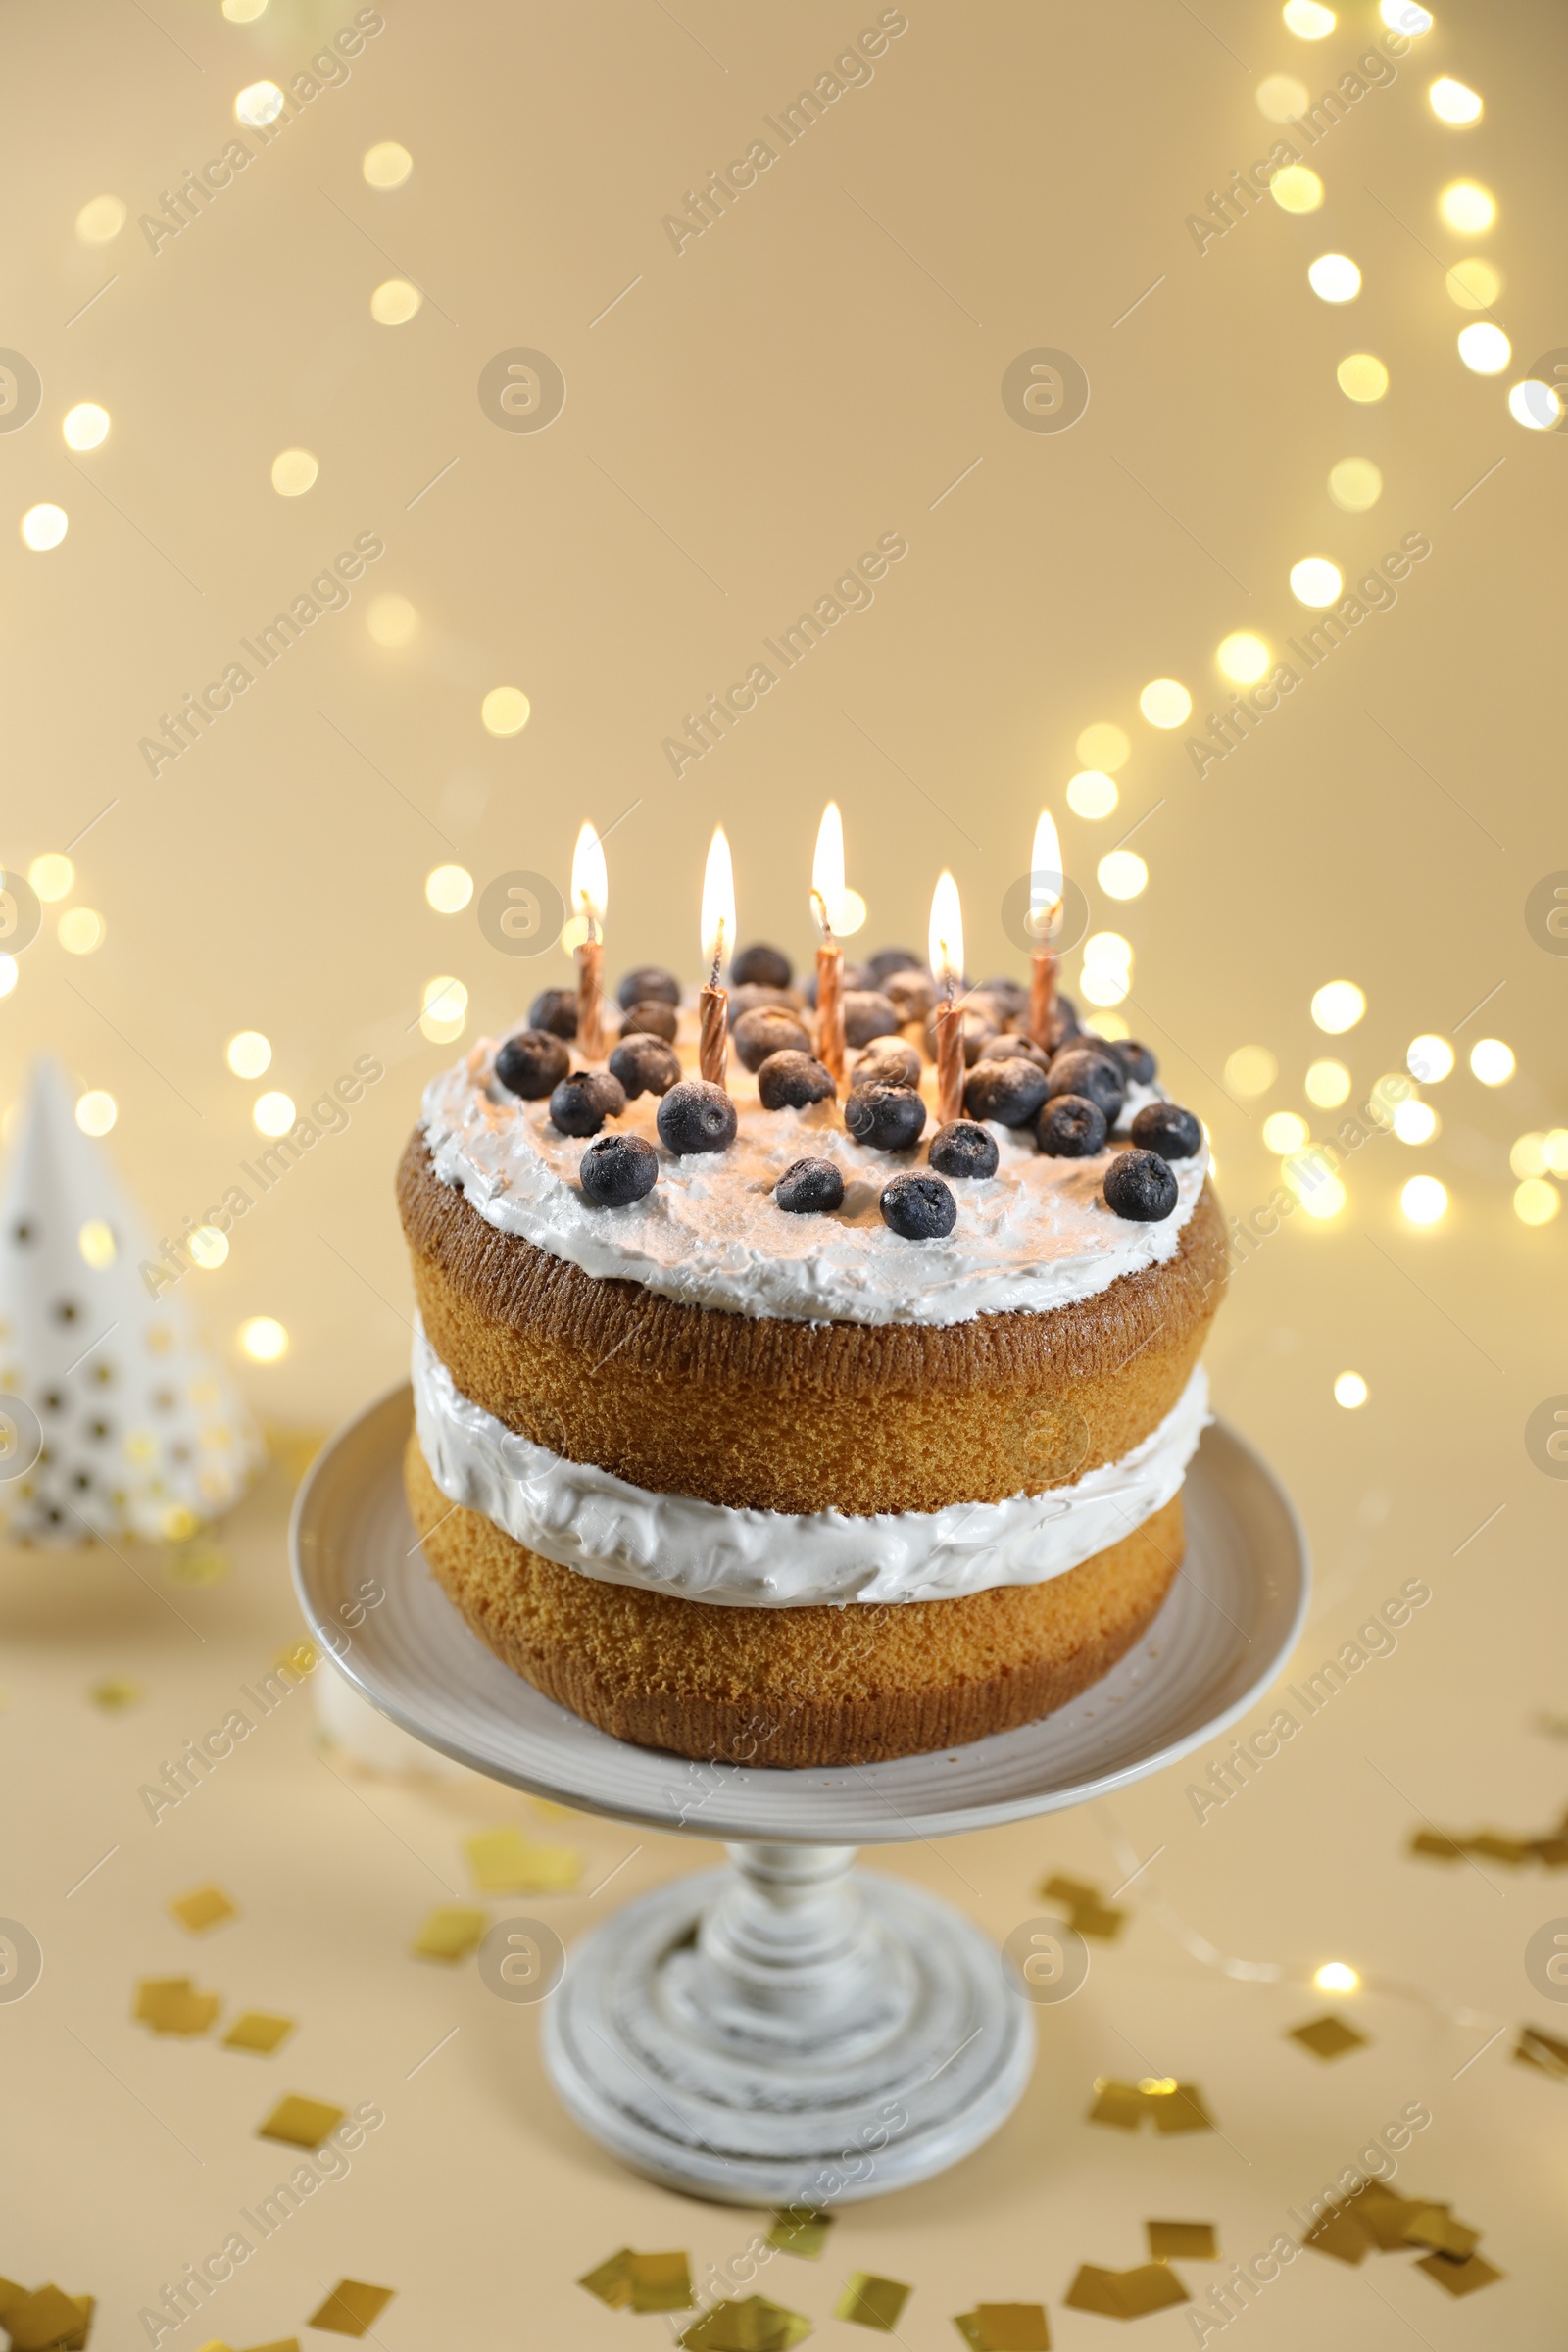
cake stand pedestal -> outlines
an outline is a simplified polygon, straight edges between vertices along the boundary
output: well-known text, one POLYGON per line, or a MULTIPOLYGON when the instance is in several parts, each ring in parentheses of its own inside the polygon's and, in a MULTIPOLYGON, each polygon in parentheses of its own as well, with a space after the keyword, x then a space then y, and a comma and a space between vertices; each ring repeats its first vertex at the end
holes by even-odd
POLYGON ((1057 1715, 969 1746, 877 1766, 785 1771, 692 1761, 617 1740, 548 1701, 485 1649, 428 1573, 403 1497, 400 1463, 413 1416, 406 1385, 345 1426, 317 1463, 297 1501, 290 1542, 297 1589, 310 1627, 336 1666, 383 1714, 443 1754, 538 1796, 667 1832, 727 1840, 729 1867, 676 1880, 630 1903, 573 1947, 545 2008, 544 2060, 562 2103, 602 2145, 665 2185, 738 2204, 823 2206, 886 2192, 940 2172, 985 2141, 1023 2095, 1034 2051, 1028 1987, 988 1938, 945 1903, 907 1883, 853 1868, 857 1846, 950 1836, 1077 1804, 1168 1765, 1235 1720, 1267 1687, 1295 1643, 1308 1595, 1305 1546, 1290 1503, 1261 1460, 1223 1424, 1207 1430, 1186 1484, 1188 1556, 1152 1628, 1111 1674, 1057 1715))

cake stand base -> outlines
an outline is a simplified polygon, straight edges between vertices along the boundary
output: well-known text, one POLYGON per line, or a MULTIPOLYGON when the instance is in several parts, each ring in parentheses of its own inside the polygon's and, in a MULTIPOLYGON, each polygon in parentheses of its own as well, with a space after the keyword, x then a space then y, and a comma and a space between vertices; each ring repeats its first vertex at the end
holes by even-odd
POLYGON ((943 1902, 904 1883, 852 1870, 853 1847, 751 1842, 730 1846, 731 1868, 674 1882, 628 1905, 576 1947, 545 2014, 544 2062, 558 2096, 585 2130, 619 2158, 667 2186, 735 2204, 818 2207, 884 2193, 940 2172, 989 2138, 1015 2106, 1029 2078, 1035 2039, 1027 2003, 1007 1988, 997 1948, 943 1902))

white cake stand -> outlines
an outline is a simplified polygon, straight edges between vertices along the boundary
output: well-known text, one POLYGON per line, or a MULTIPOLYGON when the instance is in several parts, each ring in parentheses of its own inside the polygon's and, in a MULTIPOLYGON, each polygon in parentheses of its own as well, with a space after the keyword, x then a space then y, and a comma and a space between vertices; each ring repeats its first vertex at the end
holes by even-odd
POLYGON ((696 1762, 614 1740, 545 1698, 485 1649, 429 1574, 403 1497, 400 1461, 413 1417, 406 1385, 346 1425, 318 1461, 298 1498, 290 1540, 295 1581, 307 1621, 340 1672, 384 1715, 446 1756, 535 1795, 655 1829, 730 1841, 730 1867, 678 1880, 627 1905, 574 1947, 545 2011, 545 2063, 564 2105, 592 2135, 636 2169, 674 2188, 745 2205, 824 2205, 882 2193, 940 2172, 987 2139, 1022 2095, 1034 2053, 1032 2011, 1021 1978, 976 1929, 929 1893, 851 1867, 857 1845, 951 1836, 1078 1804, 1170 1764, 1234 1721, 1268 1685, 1297 1640, 1308 1594, 1305 1546, 1293 1507, 1262 1461, 1224 1424, 1209 1427, 1186 1481, 1187 1561, 1150 1633, 1103 1681, 1046 1721, 964 1747, 869 1767, 790 1771, 696 1762))

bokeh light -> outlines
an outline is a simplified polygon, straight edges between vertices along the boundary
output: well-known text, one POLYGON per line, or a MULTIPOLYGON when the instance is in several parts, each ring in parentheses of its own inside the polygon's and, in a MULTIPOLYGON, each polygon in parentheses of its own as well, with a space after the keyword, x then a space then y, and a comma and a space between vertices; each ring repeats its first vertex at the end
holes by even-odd
POLYGON ((300 447, 282 450, 274 459, 270 471, 272 487, 280 496, 291 498, 305 494, 314 486, 318 474, 318 462, 313 453, 300 447))
POLYGON ((118 1116, 118 1106, 112 1095, 102 1090, 88 1090, 77 1099, 74 1113, 77 1126, 85 1134, 92 1137, 101 1137, 112 1131, 118 1116))
POLYGON ((1089 769, 1079 773, 1070 780, 1066 789, 1068 807, 1079 816, 1089 819, 1102 819, 1113 811, 1119 800, 1117 787, 1109 775, 1098 770, 1089 769))
POLYGON ((481 706, 481 719, 488 732, 499 737, 509 737, 521 731, 528 721, 531 707, 527 696, 518 687, 501 686, 492 689, 484 696, 481 706))
POLYGON ((1508 408, 1515 420, 1528 429, 1538 431, 1550 430, 1558 423, 1563 412, 1562 400, 1554 387, 1539 379, 1525 379, 1511 387, 1508 396, 1508 408))
POLYGON ((202 1270, 214 1271, 227 1259, 229 1252, 228 1237, 220 1229, 210 1224, 195 1228, 189 1235, 185 1246, 195 1265, 202 1270))
POLYGON ((225 1050, 225 1057, 229 1070, 243 1079, 252 1080, 264 1074, 270 1065, 272 1051, 270 1041, 264 1034, 253 1030, 244 1030, 230 1037, 225 1050))
MULTIPOLYGON (((1333 1393, 1336 1402, 1346 1410, 1357 1410, 1368 1400, 1368 1385, 1362 1376, 1352 1371, 1346 1371, 1336 1377, 1333 1393)), ((1353 1989, 1354 1983, 1353 1972, 1346 1972, 1351 1976, 1351 1984, 1347 1986, 1325 1984, 1322 1981, 1329 1971, 1325 1969, 1319 1971, 1314 1979, 1320 1989, 1353 1989)))
POLYGON ((1395 1109, 1393 1122, 1394 1132, 1399 1140, 1409 1146, 1422 1146, 1434 1139, 1439 1129, 1438 1115, 1431 1105, 1423 1101, 1412 1099, 1399 1102, 1395 1109))
POLYGON ((233 109, 236 120, 248 128, 262 128, 276 121, 285 106, 284 92, 270 80, 261 80, 243 88, 236 96, 233 109))
POLYGON ((372 318, 381 325, 396 326, 410 321, 422 307, 423 296, 420 290, 410 282, 400 278, 391 278, 378 285, 371 294, 369 307, 372 318))
POLYGON ((1518 1178, 1538 1177, 1545 1174, 1547 1166, 1545 1134, 1532 1130, 1518 1137, 1510 1149, 1509 1161, 1511 1172, 1518 1178))
POLYGON ((1259 1097, 1271 1088, 1278 1076, 1278 1060, 1268 1048, 1256 1045, 1244 1045, 1231 1052, 1223 1067, 1226 1086, 1235 1095, 1250 1100, 1259 1097))
POLYGON ((1460 308, 1470 310, 1486 310, 1498 299, 1503 287, 1502 274, 1494 265, 1478 257, 1470 257, 1455 264, 1446 271, 1446 286, 1450 299, 1460 308))
POLYGON ((62 915, 58 927, 58 936, 61 946, 69 953, 78 956, 93 954, 106 938, 107 928, 104 919, 96 910, 86 907, 74 907, 62 915))
POLYGON ((1216 650, 1216 662, 1221 672, 1235 683, 1249 685, 1260 680, 1269 668, 1271 658, 1270 648, 1262 638, 1251 632, 1240 631, 1227 636, 1216 650))
POLYGON ((1131 741, 1122 728, 1110 722, 1096 722, 1084 728, 1076 739, 1075 754, 1086 768, 1095 768, 1113 773, 1125 764, 1131 753, 1131 741))
POLYGON ((1322 1108, 1334 1108, 1348 1100, 1351 1087, 1351 1074, 1345 1064, 1332 1057, 1313 1061, 1305 1074, 1304 1089, 1308 1100, 1316 1106, 1322 1108))
POLYGON ((242 1352, 253 1361, 267 1363, 277 1361, 286 1353, 289 1343, 287 1331, 279 1321, 270 1316, 254 1316, 240 1324, 237 1338, 242 1352))
POLYGON ((1539 1177, 1529 1177, 1518 1184, 1511 1199, 1515 1216, 1529 1227, 1544 1225, 1556 1217, 1561 1208, 1561 1196, 1553 1185, 1539 1177))
POLYGON ((53 503, 40 503, 27 510, 21 520, 21 533, 25 545, 34 552, 47 552, 59 546, 67 536, 69 520, 66 511, 53 503))
POLYGON ((1472 181, 1456 181, 1448 185, 1439 198, 1439 210, 1445 223, 1457 233, 1470 236, 1486 233, 1494 223, 1497 209, 1495 199, 1490 190, 1480 183, 1472 181))
POLYGON ((1451 1073, 1455 1058, 1453 1048, 1447 1040, 1438 1034, 1424 1033, 1413 1040, 1407 1050, 1405 1068, 1419 1083, 1431 1085, 1440 1082, 1451 1073))
POLYGON ((222 0, 222 14, 229 22, 244 23, 253 22, 265 13, 269 0, 222 0))
POLYGON ((1431 83, 1428 95, 1433 112, 1445 122, 1456 126, 1468 125, 1480 120, 1484 110, 1483 101, 1477 92, 1452 77, 1443 76, 1431 83))
MULTIPOLYGON (((1356 1971, 1346 1963, 1331 1961, 1320 1966, 1314 1973, 1312 1981, 1315 1988, 1326 1993, 1344 1994, 1352 1993, 1359 1988, 1360 1979, 1356 1971)), ((1365 1382, 1356 1374, 1341 1375, 1341 1381, 1336 1383, 1336 1395, 1339 1401, 1351 1407, 1365 1401, 1367 1391, 1365 1382), (1358 1396, 1339 1396, 1340 1382, 1356 1385, 1360 1392, 1358 1396)))
POLYGON ((1310 1004, 1311 1019, 1320 1030, 1333 1035, 1343 1034, 1360 1021, 1366 1011, 1366 998, 1358 985, 1346 980, 1336 980, 1321 987, 1314 993, 1310 1004))
POLYGON ((1308 557, 1298 562, 1290 571, 1290 586, 1298 601, 1308 608, 1321 609, 1334 603, 1343 593, 1344 581, 1341 571, 1328 558, 1308 557))
POLYGON ((96 403, 85 402, 74 405, 66 415, 62 423, 63 437, 70 448, 85 452, 101 445, 109 433, 111 420, 108 411, 96 403))
POLYGON ((413 159, 408 149, 396 141, 383 141, 371 146, 363 157, 362 172, 367 184, 379 190, 388 190, 401 185, 408 179, 413 168, 413 159))
POLYGON ((444 914, 456 913, 467 906, 473 895, 473 879, 466 869, 457 864, 444 864, 435 868, 427 875, 424 887, 425 900, 433 909, 444 914))
POLYGON ((1418 37, 1431 29, 1434 20, 1432 14, 1414 0, 1380 0, 1380 14, 1382 21, 1390 29, 1403 33, 1411 37, 1418 37))
POLYGON ((1147 864, 1137 853, 1122 848, 1110 852, 1099 861, 1097 876, 1101 889, 1119 902, 1139 897, 1147 886, 1149 875, 1147 864))
POLYGON ((1472 1049, 1469 1058, 1470 1069, 1480 1082, 1490 1087, 1500 1086, 1512 1078, 1516 1066, 1515 1057, 1511 1050, 1502 1040, 1487 1038, 1478 1041, 1472 1049))
POLYGON ((1149 683, 1140 694, 1140 710, 1148 722, 1161 729, 1173 729, 1185 723, 1192 710, 1192 696, 1180 682, 1170 678, 1158 678, 1149 683))
POLYGON ((114 194, 103 194, 90 200, 81 207, 75 218, 75 233, 82 243, 97 245, 113 241, 124 224, 128 210, 123 201, 114 194))
POLYGON ((1324 185, 1319 176, 1303 164, 1287 165, 1275 173, 1269 183, 1270 194, 1281 208, 1293 214, 1303 214, 1318 209, 1324 200, 1324 185))
POLYGON ((434 1043, 450 1043, 461 1034, 465 1024, 469 994, 462 981, 450 975, 441 975, 428 980, 424 985, 419 1028, 426 1039, 434 1043))
POLYGON ((1334 11, 1316 0, 1286 0, 1282 13, 1286 26, 1292 33, 1304 40, 1314 41, 1325 37, 1334 30, 1337 19, 1334 11))
POLYGON ((1409 1223, 1418 1226, 1431 1226, 1442 1220, 1447 1210, 1448 1199, 1446 1189, 1439 1179, 1429 1175, 1421 1175, 1408 1179, 1399 1196, 1401 1212, 1409 1223))
POLYGON ((105 1270, 114 1263, 118 1252, 114 1232, 105 1220, 93 1218, 86 1221, 79 1228, 77 1238, 78 1250, 84 1262, 95 1270, 105 1270))
POLYGON ((1277 74, 1265 77, 1258 85, 1254 102, 1267 121, 1284 122, 1300 114, 1308 104, 1309 94, 1307 86, 1292 75, 1277 74))
POLYGON ((1373 355, 1365 353, 1349 354, 1338 364, 1336 373, 1339 386, 1348 398, 1359 404, 1369 404, 1381 400, 1387 392, 1390 378, 1388 369, 1382 361, 1373 355))
POLYGON ((419 615, 410 600, 398 594, 389 593, 376 596, 368 607, 366 617, 367 630, 374 642, 386 648, 399 648, 412 641, 419 626, 419 615))
POLYGON ((1336 253, 1327 253, 1314 260, 1308 270, 1308 279, 1313 291, 1324 301, 1333 304, 1342 304, 1354 299, 1361 290, 1362 278, 1360 270, 1350 257, 1336 253))
POLYGON ((1500 372, 1506 368, 1512 355, 1510 342, 1504 331, 1490 321, 1476 321, 1462 328, 1456 338, 1459 355, 1465 367, 1477 374, 1492 375, 1500 372))
POLYGON ((74 885, 75 873, 72 860, 62 853, 46 853, 34 858, 27 870, 28 883, 37 897, 45 903, 54 903, 70 895, 74 885))
POLYGON ((1378 466, 1369 459, 1353 457, 1339 461, 1331 470, 1328 479, 1329 493, 1335 504, 1347 513, 1363 513, 1376 505, 1383 492, 1383 475, 1378 466))
POLYGON ((1282 1110, 1271 1114, 1265 1121, 1262 1129, 1263 1141, 1270 1152, 1286 1156, 1300 1150, 1308 1140, 1310 1131, 1305 1120, 1293 1111, 1282 1110))
POLYGON ((269 1091, 260 1096, 253 1106, 252 1119, 259 1132, 270 1137, 277 1137, 288 1133, 295 1123, 297 1114, 292 1098, 280 1091, 269 1091))
POLYGON ((16 958, 9 955, 0 955, 0 999, 7 997, 16 989, 19 976, 19 967, 16 958))

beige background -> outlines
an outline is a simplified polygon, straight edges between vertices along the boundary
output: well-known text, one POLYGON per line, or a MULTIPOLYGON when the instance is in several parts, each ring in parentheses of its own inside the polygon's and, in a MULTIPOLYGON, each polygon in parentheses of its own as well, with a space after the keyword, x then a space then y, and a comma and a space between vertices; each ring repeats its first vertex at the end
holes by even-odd
MULTIPOLYGON (((208 5, 101 5, 9 18, 7 342, 43 375, 39 415, 0 445, 8 756, 0 860, 14 869, 78 834, 76 894, 109 927, 94 956, 65 956, 50 916, 0 1014, 0 1083, 9 1102, 41 1045, 121 1105, 111 1147, 161 1233, 203 1211, 258 1141, 223 1041, 256 1026, 302 1106, 367 1051, 389 1076, 185 1289, 268 1422, 327 1425, 399 1375, 408 1339, 390 1170, 425 1079, 454 1054, 418 1034, 422 984, 451 972, 471 992, 466 1039, 514 1020, 565 957, 510 963, 422 896, 433 863, 565 874, 581 817, 612 823, 608 961, 695 961, 701 860, 715 818, 733 839, 743 932, 806 951, 808 856, 822 800, 839 797, 871 945, 921 940, 937 869, 958 875, 975 970, 1012 962, 998 912, 1047 799, 1095 912, 1136 948, 1132 1017, 1213 1132, 1229 1205, 1246 1212, 1275 1188, 1261 1115, 1303 1104, 1313 989, 1348 975, 1370 1001, 1343 1051, 1363 1090, 1424 1030, 1506 1038, 1520 1071, 1494 1094, 1460 1069, 1433 1094, 1438 1141, 1368 1146, 1335 1224, 1296 1220, 1238 1280, 1211 1352, 1219 1405, 1272 1456, 1302 1504, 1319 1562, 1312 1666, 1413 1574, 1435 1601, 1247 1796, 1200 1828, 1171 1773, 1115 1809, 1181 1914, 1226 1950, 1310 1965, 1337 1954, 1488 2014, 1463 2031, 1388 1998, 1356 2005, 1375 2047, 1322 2071, 1278 2034, 1320 1999, 1225 1983, 1143 1915, 1047 2033, 1040 2074, 1016 2122, 961 2173, 844 2220, 820 2271, 780 2260, 763 2284, 821 2324, 853 2267, 914 2281, 903 2340, 935 2347, 974 2299, 1046 2298, 1059 2344, 1094 2343, 1103 2324, 1058 2308, 1076 2262, 1136 2262, 1146 2214, 1215 2218, 1229 2256, 1249 2256, 1407 2099, 1435 2112, 1400 2183, 1453 2199, 1510 2280, 1461 2307, 1389 2257, 1359 2274, 1304 2256, 1246 2325, 1263 2342, 1555 2344, 1561 2301, 1564 2090, 1490 2052, 1454 2079, 1495 2025, 1566 2026, 1524 1979, 1526 1939, 1568 1904, 1560 1880, 1402 1860, 1418 1819, 1544 1831, 1563 1801, 1561 1541, 1562 1494, 1525 1454, 1527 1415, 1561 1387, 1562 1232, 1511 1214, 1510 1139, 1564 1122, 1563 967, 1527 935, 1524 898, 1564 853, 1554 687, 1567 436, 1526 434, 1456 358, 1437 189, 1470 172, 1498 192, 1499 315, 1522 364, 1561 344, 1564 20, 1546 5, 1456 9, 1321 148, 1324 211, 1291 219, 1270 204, 1200 258, 1183 218, 1270 140, 1253 90, 1277 70, 1321 86, 1377 29, 1365 0, 1310 49, 1260 0, 908 11, 909 30, 718 225, 677 257, 660 220, 875 17, 812 4, 765 17, 698 0, 546 11, 386 8, 386 32, 191 227, 153 255, 135 218, 230 136, 236 89, 295 70, 353 11, 285 6, 236 26, 208 5), (1297 630, 1288 568, 1317 551, 1355 575, 1413 529, 1434 555, 1239 756, 1198 783, 1180 744, 1138 719, 1138 688, 1168 672, 1212 708, 1221 636, 1297 630), (875 597, 678 784, 660 742, 887 529, 910 544, 875 597), (156 782, 136 743, 363 530, 387 543, 372 576, 156 782), (1225 2137, 1132 2144, 1078 2121, 1095 2072, 1139 2073, 1142 2056, 1203 2084, 1225 2137), (554 356, 569 397, 548 433, 502 434, 474 395, 484 362, 517 344, 554 356), (1041 344, 1077 355, 1093 399, 1071 432, 1025 434, 999 398, 1007 362, 1041 344), (1117 816, 1093 826, 1064 811, 1078 730, 1106 718, 1134 737, 1117 816), (1143 816, 1149 891, 1119 907, 1094 890, 1098 857, 1143 816), (1354 254, 1367 284, 1348 314, 1313 299, 1304 266, 1326 248, 1354 254), (1329 466, 1354 453, 1385 468, 1382 504, 1354 518, 1328 500, 1329 466), (1246 1042, 1268 1045, 1282 1075, 1262 1103, 1230 1101, 1218 1073, 1246 1042), (1418 1234, 1397 1213, 1399 1184, 1424 1167, 1449 1187, 1449 1216, 1418 1234), (1446 71, 1485 92, 1480 127, 1446 129, 1423 93, 1446 71), (1389 363, 1389 399, 1352 408, 1333 370, 1356 347, 1389 363), (367 634, 370 594, 407 596, 421 625, 399 652, 367 634), (232 1335, 258 1312, 289 1328, 280 1365, 243 1367, 232 1335), (427 290, 410 325, 375 326, 368 295, 394 273, 427 290), (78 243, 77 208, 112 189, 131 210, 114 244, 78 243), (88 398, 114 416, 101 450, 68 456, 59 419, 88 398), (509 682, 533 702, 519 737, 488 737, 479 700, 509 682), (368 189, 359 158, 387 137, 416 157, 400 191, 368 189), (44 499, 71 514, 64 546, 30 555, 15 523, 44 499), (307 497, 275 496, 270 462, 300 444, 321 466, 307 497), (1371 1384, 1358 1416, 1331 1398, 1345 1367, 1371 1384)), ((194 1803, 154 1832, 134 1791, 290 1636, 278 1473, 233 1526, 227 1581, 191 1592, 102 1560, 6 1561, 7 1900, 46 1945, 44 1984, 1 2020, 10 2119, 3 2270, 104 2297, 96 2344, 132 2345, 135 2309, 278 2175, 251 2125, 283 2087, 386 2106, 387 2129, 213 2310, 212 2327, 241 2344, 288 2333, 341 2270, 400 2287, 377 2340, 611 2344, 659 2325, 603 2312, 569 2281, 623 2241, 722 2261, 753 2225, 636 2184, 563 2123, 539 2080, 531 2017, 402 1952, 469 1828, 530 1809, 495 1791, 330 1788, 301 1700, 194 1803), (189 1963, 228 1998, 297 2011, 302 2034, 275 2061, 153 2040, 124 2021, 130 1979, 189 1963), (161 1905, 212 1875, 245 1915, 194 1951, 161 1905), (142 1683, 144 1706, 109 1719, 85 1695, 106 1671, 142 1683)), ((1048 1866, 1120 1879, 1094 1816, 890 1856, 1004 1936, 1048 1866)), ((646 1839, 607 1902, 692 1862, 691 1847, 646 1839)), ((611 1825, 580 1824, 590 1887, 638 1842, 611 1825)), ((586 1894, 554 1900, 566 1936, 597 1916, 586 1894)))

